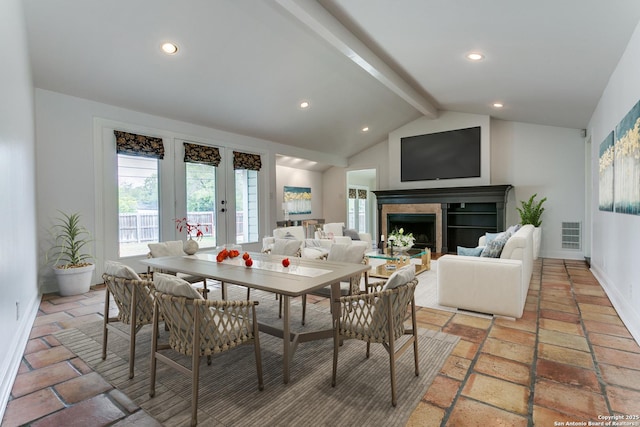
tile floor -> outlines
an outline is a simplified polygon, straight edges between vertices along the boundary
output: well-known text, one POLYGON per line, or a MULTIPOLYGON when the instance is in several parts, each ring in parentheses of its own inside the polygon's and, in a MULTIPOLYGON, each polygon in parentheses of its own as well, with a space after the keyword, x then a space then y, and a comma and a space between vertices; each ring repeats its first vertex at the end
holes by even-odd
MULTIPOLYGON (((458 335, 461 340, 410 418, 407 426, 532 426, 587 425, 588 421, 598 421, 598 416, 620 415, 632 417, 640 415, 640 349, 618 316, 600 285, 583 262, 542 258, 536 263, 523 318, 514 321, 500 318, 490 319, 423 308, 417 312, 419 326, 458 335)), ((124 395, 114 388, 58 342, 52 333, 84 322, 102 319, 104 291, 99 287, 86 294, 72 297, 44 296, 2 422, 2 426, 155 426, 160 425, 124 395)), ((618 425, 640 425, 640 419, 619 419, 630 423, 618 425)))

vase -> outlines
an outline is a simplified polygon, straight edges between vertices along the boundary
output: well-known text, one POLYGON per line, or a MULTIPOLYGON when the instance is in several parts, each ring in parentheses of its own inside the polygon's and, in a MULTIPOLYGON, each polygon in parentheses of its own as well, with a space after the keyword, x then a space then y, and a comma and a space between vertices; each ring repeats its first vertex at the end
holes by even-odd
POLYGON ((198 251, 199 247, 198 243, 190 237, 189 239, 185 241, 183 247, 183 251, 188 255, 193 255, 198 251))

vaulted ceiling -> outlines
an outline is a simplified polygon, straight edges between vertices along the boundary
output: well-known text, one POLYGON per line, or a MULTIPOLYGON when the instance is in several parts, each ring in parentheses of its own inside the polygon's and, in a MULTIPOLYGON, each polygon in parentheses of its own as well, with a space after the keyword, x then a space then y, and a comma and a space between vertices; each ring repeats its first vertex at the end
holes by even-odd
POLYGON ((386 139, 389 132, 421 116, 436 117, 443 110, 489 115, 497 119, 584 129, 640 18, 639 0, 485 0, 135 0, 24 0, 33 78, 36 87, 156 115, 269 140, 299 148, 348 157, 386 139), (164 41, 174 42, 179 49, 176 55, 165 55, 159 48, 164 41), (485 55, 482 61, 470 62, 465 54, 475 51, 485 55), (492 106, 495 101, 505 104, 499 109, 492 106), (309 102, 309 108, 300 108, 301 101, 309 102))

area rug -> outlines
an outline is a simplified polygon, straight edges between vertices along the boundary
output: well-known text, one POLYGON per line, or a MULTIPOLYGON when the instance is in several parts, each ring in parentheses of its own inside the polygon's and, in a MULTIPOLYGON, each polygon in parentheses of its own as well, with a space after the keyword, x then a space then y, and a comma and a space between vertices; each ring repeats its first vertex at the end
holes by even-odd
MULTIPOLYGON (((253 346, 247 345, 214 357, 210 367, 203 361, 201 367, 198 424, 202 426, 295 426, 306 425, 339 426, 365 425, 372 426, 404 426, 460 338, 452 335, 421 329, 419 333, 419 377, 414 375, 413 352, 410 348, 396 363, 398 407, 391 406, 391 398, 388 355, 381 345, 372 345, 370 359, 365 358, 366 343, 356 340, 346 340, 339 351, 337 386, 331 388, 331 377, 333 344, 331 339, 300 344, 293 358, 290 383, 282 384, 282 340, 263 333, 260 334, 265 386, 263 391, 258 391, 253 346)), ((128 379, 128 341, 110 333, 106 360, 101 360, 102 322, 93 322, 76 329, 62 330, 55 335, 60 342, 162 424, 168 426, 188 425, 190 418, 190 379, 159 362, 155 398, 149 398, 150 326, 146 326, 138 333, 134 379, 128 379)), ((325 323, 329 316, 328 309, 310 303, 307 309, 307 327, 294 320, 291 325, 296 329, 313 328, 325 323)), ((253 291, 251 298, 260 301, 259 319, 277 318, 277 302, 272 294, 253 291)), ((170 351, 167 355, 187 366, 191 365, 189 359, 170 351)), ((292 319, 299 319, 299 305, 292 304, 292 319)), ((237 295, 247 295, 242 289, 237 295)))

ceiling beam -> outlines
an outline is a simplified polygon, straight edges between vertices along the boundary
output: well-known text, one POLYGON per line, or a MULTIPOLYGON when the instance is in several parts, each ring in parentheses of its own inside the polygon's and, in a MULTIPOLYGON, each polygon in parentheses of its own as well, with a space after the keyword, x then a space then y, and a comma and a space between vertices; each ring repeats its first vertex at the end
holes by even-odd
POLYGON ((354 62, 377 80, 427 117, 436 119, 438 115, 438 109, 428 100, 403 79, 390 67, 333 16, 316 1, 276 0, 279 5, 329 43, 340 52, 354 62))

